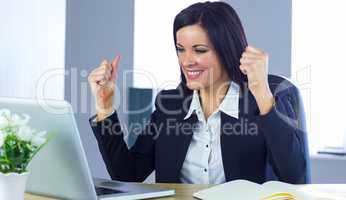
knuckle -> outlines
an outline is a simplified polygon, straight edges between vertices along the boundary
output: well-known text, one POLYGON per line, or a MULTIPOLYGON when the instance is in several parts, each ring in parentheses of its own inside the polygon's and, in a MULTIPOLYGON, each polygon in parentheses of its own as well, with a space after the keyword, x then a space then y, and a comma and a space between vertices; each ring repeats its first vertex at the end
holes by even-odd
POLYGON ((102 63, 99 68, 102 69, 104 69, 108 66, 104 63, 102 63))
POLYGON ((99 70, 103 70, 105 67, 105 65, 101 65, 98 69, 99 70))

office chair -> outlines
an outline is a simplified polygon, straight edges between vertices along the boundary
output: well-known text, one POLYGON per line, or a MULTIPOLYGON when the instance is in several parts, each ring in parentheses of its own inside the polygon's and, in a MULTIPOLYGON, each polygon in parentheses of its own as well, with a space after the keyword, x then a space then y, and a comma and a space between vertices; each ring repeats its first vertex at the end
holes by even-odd
POLYGON ((129 99, 128 104, 128 108, 129 112, 128 117, 128 128, 129 132, 126 139, 128 147, 132 147, 136 140, 138 135, 138 132, 142 132, 139 130, 143 130, 145 123, 149 121, 150 114, 152 113, 153 104, 152 100, 153 90, 148 88, 136 88, 130 87, 132 88, 128 88, 128 95, 129 99), (130 128, 131 126, 136 128, 134 129, 130 128), (133 131, 136 130, 136 133, 133 131))
MULTIPOLYGON (((268 77, 268 81, 271 86, 277 86, 273 94, 277 94, 281 92, 288 92, 288 96, 287 100, 291 102, 297 116, 295 116, 297 124, 297 128, 303 131, 299 131, 299 139, 300 137, 304 146, 304 153, 306 158, 306 162, 307 174, 302 183, 306 184, 311 183, 311 176, 310 159, 308 145, 307 132, 306 125, 305 114, 302 97, 301 96, 298 89, 292 82, 285 78, 280 76, 270 74, 268 77)), ((266 177, 267 181, 272 180, 278 180, 278 179, 273 170, 271 165, 267 161, 266 177)))

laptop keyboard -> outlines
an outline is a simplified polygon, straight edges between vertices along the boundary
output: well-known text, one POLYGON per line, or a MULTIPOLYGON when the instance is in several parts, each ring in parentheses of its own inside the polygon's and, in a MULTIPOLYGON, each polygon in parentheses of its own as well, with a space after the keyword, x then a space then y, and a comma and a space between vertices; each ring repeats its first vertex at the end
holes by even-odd
POLYGON ((123 191, 112 189, 100 187, 95 187, 96 194, 99 196, 100 195, 105 195, 112 194, 123 193, 123 191))

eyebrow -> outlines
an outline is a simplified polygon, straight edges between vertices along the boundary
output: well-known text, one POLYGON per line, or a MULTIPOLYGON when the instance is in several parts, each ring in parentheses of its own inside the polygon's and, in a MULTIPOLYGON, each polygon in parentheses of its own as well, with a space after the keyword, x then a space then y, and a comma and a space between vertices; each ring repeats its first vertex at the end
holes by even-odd
MULTIPOLYGON (((195 48, 200 46, 209 48, 209 46, 204 44, 197 44, 192 46, 195 48)), ((177 42, 177 46, 179 46, 183 47, 183 45, 182 45, 178 43, 177 42)))

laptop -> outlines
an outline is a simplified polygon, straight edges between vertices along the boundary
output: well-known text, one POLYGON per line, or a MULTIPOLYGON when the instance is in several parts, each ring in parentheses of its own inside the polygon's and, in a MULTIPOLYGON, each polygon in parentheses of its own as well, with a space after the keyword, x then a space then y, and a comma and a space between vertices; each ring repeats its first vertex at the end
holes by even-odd
MULTIPOLYGON (((12 98, 6 98, 0 97, 0 109, 5 108, 9 109, 13 113, 30 115, 31 119, 29 125, 33 128, 40 131, 45 130, 54 134, 53 138, 39 152, 30 163, 28 167, 30 173, 27 184, 26 192, 66 199, 94 200, 98 199, 103 200, 125 200, 150 198, 174 195, 175 191, 171 189, 164 189, 152 188, 149 186, 133 183, 109 180, 99 178, 93 179, 91 175, 86 157, 76 123, 71 105, 67 101, 12 98)), ((101 161, 92 161, 95 162, 103 162, 101 161)))

